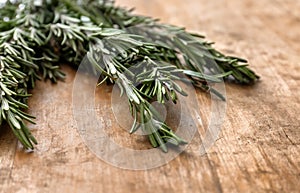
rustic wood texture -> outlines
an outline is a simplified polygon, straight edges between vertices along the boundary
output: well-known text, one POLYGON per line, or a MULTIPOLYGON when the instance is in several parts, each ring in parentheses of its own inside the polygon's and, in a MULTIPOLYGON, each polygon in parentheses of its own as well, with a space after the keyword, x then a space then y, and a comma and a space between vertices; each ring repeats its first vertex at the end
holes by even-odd
MULTIPOLYGON (((185 26, 190 30, 205 34, 209 40, 216 41, 216 47, 228 54, 234 54, 249 59, 251 66, 262 78, 254 87, 244 87, 232 84, 226 85, 228 99, 226 117, 219 138, 207 154, 199 157, 199 136, 188 146, 185 152, 165 166, 145 171, 132 171, 116 168, 98 159, 84 144, 77 131, 72 115, 72 86, 76 71, 66 66, 62 67, 67 74, 66 82, 53 85, 48 82, 39 82, 30 99, 30 112, 37 117, 37 125, 29 125, 39 142, 34 153, 26 153, 17 142, 8 128, 0 128, 0 192, 165 192, 299 192, 300 182, 300 115, 300 46, 299 42, 300 32, 300 0, 209 0, 164 0, 118 0, 117 4, 129 7, 136 7, 136 13, 148 15, 159 18, 164 22, 185 26)), ((204 127, 198 130, 205 128, 209 115, 210 97, 198 91, 198 98, 202 108, 201 111, 204 127)), ((102 100, 108 100, 110 93, 110 87, 102 87, 102 100)), ((121 134, 123 143, 132 143, 126 134, 121 134)), ((106 114, 99 111, 99 116, 106 114)))

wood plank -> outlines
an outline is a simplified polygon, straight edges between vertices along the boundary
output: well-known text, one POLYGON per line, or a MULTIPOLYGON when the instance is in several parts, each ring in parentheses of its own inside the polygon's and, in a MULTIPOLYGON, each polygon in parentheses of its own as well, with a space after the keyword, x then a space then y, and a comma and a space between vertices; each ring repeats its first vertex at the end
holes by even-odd
MULTIPOLYGON (((232 84, 226 84, 227 98, 227 112, 219 138, 207 154, 199 156, 199 147, 201 143, 198 135, 181 155, 164 166, 146 171, 133 171, 120 169, 112 166, 97 158, 86 146, 76 130, 77 125, 72 116, 72 93, 75 70, 63 65, 63 69, 67 74, 66 82, 53 85, 48 82, 39 82, 30 101, 30 112, 37 117, 37 125, 30 125, 39 143, 35 152, 30 154, 24 152, 20 147, 16 147, 16 141, 10 132, 1 128, 0 143, 0 187, 3 192, 147 192, 284 192, 298 192, 300 172, 300 153, 299 149, 300 139, 299 71, 299 45, 293 41, 300 30, 294 23, 297 17, 296 4, 279 1, 263 0, 259 2, 231 0, 214 0, 210 1, 198 0, 168 0, 164 1, 154 0, 117 0, 118 4, 137 8, 135 13, 150 15, 160 19, 164 22, 187 27, 189 30, 201 32, 217 43, 216 47, 229 54, 242 56, 250 60, 251 65, 263 78, 258 84, 252 87, 243 87, 232 84), (290 36, 285 34, 285 24, 293 29, 290 36), (266 6, 270 6, 274 11, 265 10, 266 6), (290 16, 286 10, 293 10, 290 16), (280 21, 294 21, 289 23, 280 21)), ((110 117, 103 120, 105 125, 111 125, 111 135, 115 136, 115 140, 129 147, 138 148, 147 148, 147 145, 140 146, 142 141, 133 140, 113 122, 111 113, 110 117)), ((201 132, 209 125, 211 97, 201 92, 197 92, 203 126, 198 128, 201 132)), ((103 85, 96 96, 109 109, 111 88, 103 85)), ((106 112, 100 111, 105 107, 98 107, 98 117, 106 116, 106 112)))
POLYGON ((14 163, 15 151, 17 143, 17 141, 10 130, 6 124, 5 126, 1 126, 0 135, 0 148, 1 146, 0 155, 0 190, 9 187, 10 182, 11 178, 11 174, 14 163))

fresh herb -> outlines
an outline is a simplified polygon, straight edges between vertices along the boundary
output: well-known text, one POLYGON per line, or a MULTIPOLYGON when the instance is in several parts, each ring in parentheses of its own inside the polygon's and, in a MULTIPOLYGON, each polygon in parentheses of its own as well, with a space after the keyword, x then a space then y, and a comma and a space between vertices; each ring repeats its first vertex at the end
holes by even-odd
MULTIPOLYGON (((166 141, 177 145, 186 143, 183 139, 175 135, 171 128, 163 121, 160 114, 150 103, 156 99, 160 104, 170 100, 177 103, 178 94, 187 95, 177 82, 184 81, 184 76, 189 77, 193 85, 207 91, 211 89, 210 83, 217 82, 232 76, 238 83, 247 84, 252 84, 258 79, 257 75, 247 67, 247 61, 236 57, 226 56, 213 48, 212 43, 205 41, 204 36, 188 33, 185 29, 169 25, 161 24, 156 20, 146 17, 134 15, 131 11, 115 6, 113 1, 101 0, 76 1, 72 0, 28 0, 22 1, 8 2, 0 6, 0 124, 8 123, 14 134, 26 148, 32 149, 37 142, 30 132, 25 122, 34 123, 34 117, 26 113, 29 90, 34 88, 36 80, 49 79, 54 83, 66 76, 60 69, 59 63, 67 62, 72 65, 78 66, 86 55, 94 71, 101 72, 100 84, 106 80, 118 85, 122 93, 127 96, 131 113, 135 119, 130 132, 132 133, 141 128, 148 136, 153 147, 160 147, 163 151, 167 152, 166 141)), ((216 91, 211 91, 224 100, 223 96, 216 91)))

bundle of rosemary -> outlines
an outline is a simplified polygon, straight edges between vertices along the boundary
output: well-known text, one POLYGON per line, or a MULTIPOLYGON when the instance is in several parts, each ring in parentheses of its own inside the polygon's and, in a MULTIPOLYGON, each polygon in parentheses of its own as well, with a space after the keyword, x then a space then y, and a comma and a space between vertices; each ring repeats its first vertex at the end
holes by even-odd
MULTIPOLYGON (((166 141, 178 145, 186 141, 175 135, 171 128, 161 119, 161 115, 150 105, 151 101, 156 100, 160 103, 170 100, 176 103, 178 94, 186 95, 184 91, 176 82, 184 80, 183 75, 191 80, 193 85, 207 91, 211 89, 210 83, 217 82, 228 78, 235 79, 237 83, 250 84, 256 81, 259 77, 247 67, 247 61, 236 57, 226 56, 213 48, 211 43, 205 41, 203 36, 186 32, 184 28, 161 24, 156 20, 146 17, 134 15, 131 11, 115 6, 113 1, 107 0, 89 0, 85 1, 65 0, 13 0, 0 4, 0 125, 8 123, 14 134, 26 148, 32 149, 37 142, 30 132, 25 122, 34 123, 34 117, 26 113, 29 91, 34 88, 36 80, 49 79, 54 82, 65 77, 59 66, 62 63, 68 63, 77 67, 86 55, 93 67, 93 71, 102 72, 98 82, 108 81, 112 83, 116 83, 128 99, 130 110, 135 119, 130 132, 134 132, 139 128, 146 132, 152 145, 167 152, 166 141)), ((224 99, 217 91, 211 90, 215 94, 224 99)))

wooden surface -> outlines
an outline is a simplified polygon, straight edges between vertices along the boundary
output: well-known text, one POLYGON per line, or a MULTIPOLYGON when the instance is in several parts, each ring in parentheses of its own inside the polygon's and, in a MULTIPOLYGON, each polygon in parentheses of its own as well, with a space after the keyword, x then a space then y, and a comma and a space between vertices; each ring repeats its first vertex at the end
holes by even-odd
MULTIPOLYGON (((228 54, 234 54, 249 59, 252 68, 262 77, 260 82, 252 87, 243 87, 230 84, 226 85, 228 99, 226 117, 219 138, 206 155, 199 157, 199 135, 195 138, 184 153, 166 165, 155 169, 144 171, 132 171, 116 168, 102 161, 89 151, 78 134, 72 115, 71 103, 72 83, 75 73, 73 69, 64 66, 67 76, 66 82, 55 85, 40 81, 30 100, 30 112, 37 117, 37 125, 30 126, 39 143, 34 153, 24 153, 8 128, 1 128, 0 141, 0 188, 1 192, 161 192, 299 192, 300 182, 300 135, 299 131, 300 125, 300 61, 300 46, 299 42, 300 32, 300 0, 209 0, 164 0, 117 0, 118 4, 136 8, 137 13, 162 18, 162 21, 186 27, 190 30, 200 32, 217 43, 216 47, 228 54)), ((198 96, 202 106, 201 113, 205 128, 209 114, 209 97, 199 91, 198 96)), ((103 88, 103 96, 109 96, 110 88, 103 88)), ((124 137, 125 143, 131 140, 124 137)))

